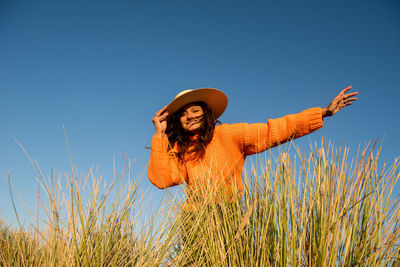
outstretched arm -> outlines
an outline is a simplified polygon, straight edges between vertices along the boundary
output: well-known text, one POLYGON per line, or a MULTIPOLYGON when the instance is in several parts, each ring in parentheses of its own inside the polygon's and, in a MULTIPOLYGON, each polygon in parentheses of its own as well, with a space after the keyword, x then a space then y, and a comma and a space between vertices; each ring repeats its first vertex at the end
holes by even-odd
POLYGON ((355 101, 357 100, 357 97, 353 97, 359 94, 356 92, 346 94, 352 87, 353 86, 349 86, 341 91, 332 101, 327 107, 322 109, 322 118, 326 117, 331 116, 335 114, 340 110, 345 107, 350 105, 355 101))

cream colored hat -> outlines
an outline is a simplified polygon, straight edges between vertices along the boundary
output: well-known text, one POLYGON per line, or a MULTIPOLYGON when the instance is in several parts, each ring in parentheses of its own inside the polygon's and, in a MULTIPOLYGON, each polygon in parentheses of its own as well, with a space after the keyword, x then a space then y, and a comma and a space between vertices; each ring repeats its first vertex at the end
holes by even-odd
POLYGON ((204 102, 209 106, 213 114, 215 120, 222 115, 226 108, 228 103, 228 99, 226 95, 221 91, 217 89, 211 88, 200 88, 198 89, 193 89, 185 90, 177 94, 173 101, 168 105, 166 109, 169 113, 171 115, 178 111, 184 106, 190 103, 195 102, 204 102))

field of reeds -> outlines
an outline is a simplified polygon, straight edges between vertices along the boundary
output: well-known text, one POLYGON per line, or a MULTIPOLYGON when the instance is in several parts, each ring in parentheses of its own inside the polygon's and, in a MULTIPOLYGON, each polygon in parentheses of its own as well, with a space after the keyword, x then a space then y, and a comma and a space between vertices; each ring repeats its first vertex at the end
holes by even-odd
POLYGON ((171 196, 166 198, 164 204, 152 211, 146 204, 149 200, 143 192, 139 192, 137 180, 130 176, 129 164, 112 183, 108 184, 92 170, 78 177, 76 169, 66 176, 57 175, 47 178, 40 174, 39 181, 43 193, 38 196, 43 211, 36 224, 15 229, 0 221, 0 266, 7 266, 400 266, 400 209, 399 198, 394 193, 400 175, 398 159, 387 165, 379 160, 380 150, 369 145, 354 158, 348 158, 348 149, 323 144, 313 147, 308 155, 298 151, 291 157, 289 153, 281 152, 278 157, 270 157, 244 174, 244 193, 242 199, 204 203, 196 203, 196 210, 181 210, 182 203, 171 196))

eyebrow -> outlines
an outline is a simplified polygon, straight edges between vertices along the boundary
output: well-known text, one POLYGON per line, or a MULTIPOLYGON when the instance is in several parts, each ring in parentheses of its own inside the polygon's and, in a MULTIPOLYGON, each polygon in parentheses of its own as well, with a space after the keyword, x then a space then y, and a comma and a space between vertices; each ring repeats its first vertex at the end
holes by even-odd
POLYGON ((181 112, 183 114, 187 112, 188 111, 195 111, 200 110, 200 107, 191 107, 181 112))
POLYGON ((188 108, 179 112, 180 116, 181 116, 185 115, 188 111, 195 112, 202 110, 202 107, 200 106, 192 106, 188 108))

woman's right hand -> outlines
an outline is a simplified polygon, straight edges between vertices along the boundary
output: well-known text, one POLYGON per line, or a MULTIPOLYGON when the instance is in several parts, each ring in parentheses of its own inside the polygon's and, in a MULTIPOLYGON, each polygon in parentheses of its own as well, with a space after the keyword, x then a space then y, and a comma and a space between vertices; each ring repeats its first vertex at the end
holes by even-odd
POLYGON ((152 120, 153 123, 156 131, 156 135, 162 138, 165 133, 165 131, 167 127, 167 118, 169 114, 167 110, 166 111, 167 106, 164 107, 156 113, 152 120))

